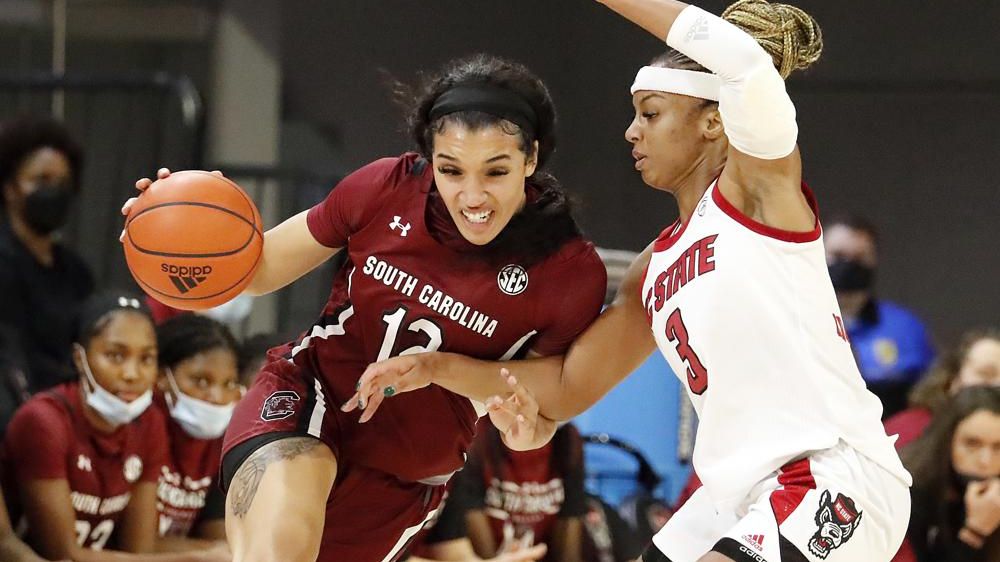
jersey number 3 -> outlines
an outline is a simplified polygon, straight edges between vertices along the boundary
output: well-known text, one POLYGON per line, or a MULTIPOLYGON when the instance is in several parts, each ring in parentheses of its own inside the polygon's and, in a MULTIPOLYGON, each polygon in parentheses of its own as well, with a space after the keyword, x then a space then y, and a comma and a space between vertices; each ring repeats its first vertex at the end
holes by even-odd
POLYGON ((689 388, 695 395, 702 395, 708 387, 708 371, 694 350, 689 343, 688 332, 683 320, 680 309, 675 309, 666 322, 666 336, 670 342, 674 343, 677 352, 681 360, 685 363, 689 388))

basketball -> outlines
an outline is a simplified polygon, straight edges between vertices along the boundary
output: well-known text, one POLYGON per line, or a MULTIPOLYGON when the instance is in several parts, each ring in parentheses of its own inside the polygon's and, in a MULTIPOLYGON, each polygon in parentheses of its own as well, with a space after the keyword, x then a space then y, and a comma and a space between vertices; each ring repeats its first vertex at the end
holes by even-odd
POLYGON ((241 293, 251 280, 261 258, 263 245, 262 224, 259 212, 253 202, 237 184, 223 177, 204 171, 176 171, 166 178, 154 182, 138 199, 131 210, 125 225, 124 248, 126 261, 133 277, 145 292, 161 303, 183 310, 202 310, 223 304, 241 293))

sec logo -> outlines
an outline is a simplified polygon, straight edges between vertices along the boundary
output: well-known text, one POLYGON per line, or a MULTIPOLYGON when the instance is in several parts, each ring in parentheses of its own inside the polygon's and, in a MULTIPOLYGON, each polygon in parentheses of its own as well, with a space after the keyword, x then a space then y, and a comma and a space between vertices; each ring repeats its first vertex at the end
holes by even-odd
POLYGON ((125 477, 127 482, 131 484, 138 480, 142 474, 143 468, 143 462, 138 456, 133 454, 128 457, 125 462, 123 468, 123 474, 125 477))
POLYGON ((528 277, 527 273, 521 266, 512 264, 504 267, 498 274, 498 286, 503 293, 513 296, 523 293, 528 285, 528 277))

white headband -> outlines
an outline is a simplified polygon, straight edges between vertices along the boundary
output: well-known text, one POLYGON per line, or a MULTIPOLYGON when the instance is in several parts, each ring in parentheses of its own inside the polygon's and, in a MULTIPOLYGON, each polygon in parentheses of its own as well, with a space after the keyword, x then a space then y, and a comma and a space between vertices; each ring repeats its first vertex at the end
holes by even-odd
POLYGON ((646 90, 680 94, 718 102, 721 85, 721 79, 716 75, 711 73, 659 67, 646 66, 640 69, 631 88, 631 93, 646 90))

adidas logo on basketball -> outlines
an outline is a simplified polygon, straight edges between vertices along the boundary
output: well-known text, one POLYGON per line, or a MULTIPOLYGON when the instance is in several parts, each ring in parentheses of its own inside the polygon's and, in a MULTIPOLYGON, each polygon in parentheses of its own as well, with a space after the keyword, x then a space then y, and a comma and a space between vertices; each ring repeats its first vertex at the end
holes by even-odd
POLYGON ((168 277, 181 294, 185 294, 194 289, 206 280, 208 276, 212 273, 212 267, 208 265, 204 266, 181 266, 165 263, 161 263, 161 271, 168 274, 168 277))

